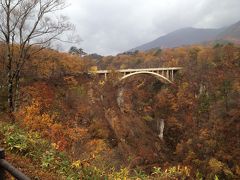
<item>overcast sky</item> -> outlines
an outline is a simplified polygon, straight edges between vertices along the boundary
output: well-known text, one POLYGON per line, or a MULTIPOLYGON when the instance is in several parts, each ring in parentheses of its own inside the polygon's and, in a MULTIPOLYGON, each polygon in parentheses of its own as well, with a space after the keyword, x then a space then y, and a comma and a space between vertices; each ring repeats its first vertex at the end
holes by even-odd
POLYGON ((76 46, 83 48, 88 53, 97 53, 103 55, 113 55, 125 51, 153 40, 160 36, 180 28, 187 27, 217 28, 229 25, 240 20, 240 0, 66 0, 70 5, 64 12, 70 19, 72 23, 76 25, 76 31, 82 39, 81 43, 76 46))

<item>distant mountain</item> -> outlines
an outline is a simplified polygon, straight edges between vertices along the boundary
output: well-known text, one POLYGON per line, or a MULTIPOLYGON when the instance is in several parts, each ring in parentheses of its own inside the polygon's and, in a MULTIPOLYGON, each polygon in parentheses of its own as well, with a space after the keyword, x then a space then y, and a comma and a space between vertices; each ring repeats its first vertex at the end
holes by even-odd
POLYGON ((218 40, 225 40, 235 43, 240 44, 240 21, 226 28, 225 29, 225 30, 218 34, 219 35, 215 38, 218 40))
POLYGON ((240 44, 240 20, 239 22, 228 27, 221 28, 217 29, 208 29, 194 28, 190 27, 177 30, 166 35, 160 37, 150 42, 137 47, 130 50, 128 51, 132 52, 137 50, 144 51, 156 48, 172 48, 181 46, 185 45, 198 44, 214 41, 221 40, 227 41, 240 44))

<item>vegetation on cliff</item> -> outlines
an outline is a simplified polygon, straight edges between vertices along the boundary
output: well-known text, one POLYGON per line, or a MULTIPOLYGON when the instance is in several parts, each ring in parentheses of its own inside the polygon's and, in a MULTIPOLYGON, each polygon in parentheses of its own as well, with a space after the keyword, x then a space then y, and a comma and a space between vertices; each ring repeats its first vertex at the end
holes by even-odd
POLYGON ((229 44, 227 45, 217 45, 213 47, 198 46, 161 50, 154 50, 147 52, 138 52, 129 55, 123 54, 113 57, 104 57, 95 61, 89 57, 80 57, 47 49, 33 56, 31 60, 24 67, 20 81, 20 90, 19 95, 16 99, 16 110, 14 114, 14 123, 7 115, 7 89, 6 75, 4 59, 0 60, 0 79, 1 139, 1 145, 7 149, 7 157, 14 165, 23 169, 26 174, 32 177, 73 178, 80 178, 84 179, 109 177, 109 179, 126 178, 154 179, 158 178, 167 179, 187 178, 198 179, 232 179, 240 177, 240 144, 239 139, 240 121, 240 47, 229 44), (183 70, 177 75, 174 84, 164 84, 153 77, 144 75, 140 76, 134 76, 121 83, 117 81, 118 73, 113 73, 106 81, 100 77, 88 74, 87 70, 96 66, 100 69, 137 68, 182 66, 183 70), (156 124, 159 119, 164 119, 165 123, 164 136, 163 140, 159 139, 156 124), (117 102, 118 93, 120 88, 124 89, 122 97, 124 106, 120 107, 117 102), (35 164, 34 169, 24 166, 25 162, 35 164), (15 159, 21 160, 22 164, 16 163, 15 159))

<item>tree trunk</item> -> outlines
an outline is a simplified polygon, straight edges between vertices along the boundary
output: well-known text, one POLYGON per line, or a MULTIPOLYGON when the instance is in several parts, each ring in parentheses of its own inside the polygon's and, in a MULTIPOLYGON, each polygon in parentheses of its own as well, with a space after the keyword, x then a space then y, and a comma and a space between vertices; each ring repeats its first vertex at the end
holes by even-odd
POLYGON ((10 113, 14 111, 13 95, 13 81, 11 76, 8 76, 8 103, 9 111, 10 113))
POLYGON ((14 106, 14 111, 16 111, 18 109, 19 105, 19 92, 20 86, 19 88, 20 82, 19 83, 20 77, 20 72, 19 70, 16 74, 15 79, 15 91, 14 106))
POLYGON ((12 113, 14 110, 13 93, 14 95, 13 90, 13 85, 12 70, 12 58, 10 54, 10 51, 8 50, 7 60, 8 64, 7 66, 8 76, 8 103, 9 113, 12 113))
POLYGON ((228 93, 227 91, 224 97, 225 105, 225 110, 227 114, 229 110, 228 96, 228 93))

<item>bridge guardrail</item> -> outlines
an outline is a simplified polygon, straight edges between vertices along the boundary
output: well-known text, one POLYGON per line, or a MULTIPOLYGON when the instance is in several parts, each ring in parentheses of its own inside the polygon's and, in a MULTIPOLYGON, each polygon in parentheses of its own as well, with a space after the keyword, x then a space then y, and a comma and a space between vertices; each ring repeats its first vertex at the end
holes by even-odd
POLYGON ((20 171, 18 170, 7 161, 5 159, 5 154, 4 149, 1 149, 0 147, 0 180, 6 180, 6 171, 10 173, 13 177, 19 180, 30 180, 30 178, 28 177, 20 171))

